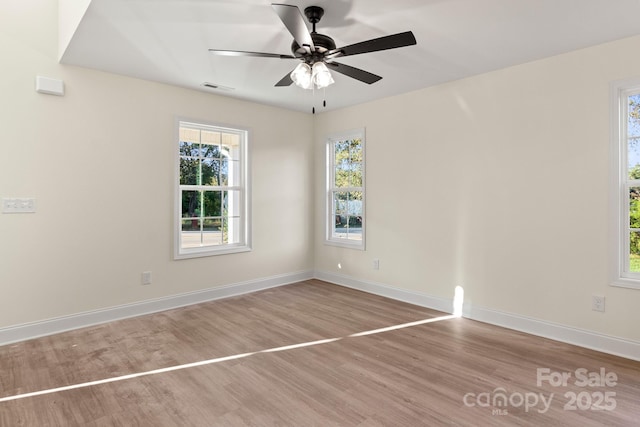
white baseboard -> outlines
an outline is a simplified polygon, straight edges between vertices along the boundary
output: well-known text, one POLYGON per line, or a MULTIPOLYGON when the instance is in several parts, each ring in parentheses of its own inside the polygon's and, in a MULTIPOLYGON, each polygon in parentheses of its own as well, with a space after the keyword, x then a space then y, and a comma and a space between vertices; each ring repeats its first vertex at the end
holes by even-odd
MULTIPOLYGON (((634 360, 640 361, 640 342, 634 341, 597 333, 568 326, 540 320, 519 315, 465 304, 463 310, 463 317, 551 339, 634 360)), ((453 298, 449 299, 432 296, 416 292, 404 290, 381 284, 334 273, 321 271, 316 271, 315 277, 328 282, 432 309, 448 313, 452 313, 453 303, 453 298)))
POLYGON ((4 328, 0 328, 0 345, 8 344, 21 341, 117 320, 148 314, 195 304, 257 291, 293 283, 310 279, 314 277, 312 271, 303 271, 243 282, 182 294, 97 310, 4 328))
POLYGON ((634 341, 555 323, 480 307, 469 307, 463 316, 471 319, 504 327, 566 343, 618 356, 634 360, 640 361, 640 342, 634 341))
MULTIPOLYGON (((0 328, 0 345, 12 343, 103 323, 157 312, 262 290, 315 278, 339 285, 448 313, 452 313, 453 299, 432 296, 422 293, 395 288, 384 284, 358 279, 349 276, 323 271, 302 271, 243 282, 167 297, 66 316, 15 326, 0 328)), ((640 361, 640 342, 633 341, 518 315, 465 304, 462 315, 467 318, 599 351, 634 360, 640 361)))
POLYGON ((448 299, 431 296, 424 294, 400 289, 379 283, 357 279, 349 276, 323 271, 315 271, 315 278, 331 283, 382 296, 420 306, 429 308, 451 314, 453 307, 453 299, 448 299))

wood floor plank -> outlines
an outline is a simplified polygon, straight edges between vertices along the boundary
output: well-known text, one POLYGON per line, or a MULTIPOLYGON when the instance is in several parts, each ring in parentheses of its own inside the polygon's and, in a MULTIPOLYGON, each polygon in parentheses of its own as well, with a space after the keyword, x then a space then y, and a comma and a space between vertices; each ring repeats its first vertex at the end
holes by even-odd
POLYGON ((358 333, 444 316, 446 314, 315 280, 111 323, 0 347, 0 398, 205 361, 202 365, 0 403, 0 425, 7 426, 357 426, 361 427, 398 426, 640 426, 640 363, 466 319, 445 317, 438 321, 362 335, 358 333), (594 374, 602 369, 617 376, 616 386, 583 387, 575 384, 577 368, 594 374), (581 396, 581 406, 605 392, 613 393, 614 410, 566 409, 572 395, 581 396), (566 385, 537 384, 537 369, 573 375, 566 385), (536 395, 550 399, 546 411, 540 402, 528 408, 517 399, 536 395), (504 406, 495 398, 501 393, 513 399, 504 406))

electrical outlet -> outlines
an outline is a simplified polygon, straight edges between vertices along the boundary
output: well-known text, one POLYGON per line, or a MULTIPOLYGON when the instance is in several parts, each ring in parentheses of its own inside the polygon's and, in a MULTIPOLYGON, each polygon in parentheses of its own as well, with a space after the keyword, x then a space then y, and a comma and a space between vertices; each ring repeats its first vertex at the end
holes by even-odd
POLYGON ((592 295, 592 310, 595 311, 604 312, 605 310, 605 297, 603 296, 596 295, 592 295))
POLYGON ((379 259, 373 259, 372 266, 373 269, 375 270, 379 270, 379 259))
POLYGON ((151 271, 146 271, 142 273, 142 279, 141 277, 142 285, 150 285, 152 282, 152 275, 151 271))

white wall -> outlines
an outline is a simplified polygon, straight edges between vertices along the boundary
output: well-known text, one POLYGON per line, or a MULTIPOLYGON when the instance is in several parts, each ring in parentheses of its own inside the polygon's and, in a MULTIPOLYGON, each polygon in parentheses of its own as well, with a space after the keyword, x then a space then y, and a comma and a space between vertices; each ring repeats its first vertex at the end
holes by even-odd
POLYGON ((609 82, 640 75, 640 56, 632 54, 640 49, 640 38, 631 38, 387 99, 319 115, 316 120, 316 213, 324 210, 324 141, 326 134, 365 126, 367 149, 367 249, 363 252, 323 245, 323 219, 319 214, 316 223, 316 270, 385 285, 437 298, 452 299, 456 285, 464 286, 467 309, 478 307, 640 342, 640 291, 609 286, 607 279, 609 202, 609 82), (591 311, 591 294, 606 295, 606 313, 591 311), (380 258, 380 271, 371 270, 373 258, 380 258))
POLYGON ((57 2, 46 0, 13 0, 0 3, 0 56, 2 75, 0 82, 0 197, 36 197, 38 210, 36 214, 0 215, 0 328, 14 325, 268 277, 313 270, 311 207, 309 193, 313 190, 312 117, 308 115, 76 67, 57 64, 57 2), (176 115, 250 128, 253 228, 253 252, 179 261, 172 261, 174 177, 174 122, 176 115), (59 97, 35 93, 35 75, 64 79, 67 95, 59 97), (140 286, 141 271, 152 270, 154 282, 151 286, 140 286))
POLYGON ((468 307, 481 307, 640 342, 640 291, 608 286, 609 83, 614 80, 640 76, 640 58, 631 54, 640 48, 640 38, 632 38, 334 112, 312 116, 110 74, 57 64, 57 3, 49 0, 13 0, 0 3, 0 59, 2 67, 0 114, 0 197, 37 197, 38 213, 29 215, 0 215, 0 328, 14 325, 300 271, 328 272, 444 299, 452 298, 455 285, 464 286, 468 307), (253 252, 181 261, 172 261, 173 129, 175 115, 244 126, 252 129, 253 252), (367 251, 348 250, 323 245, 324 175, 324 135, 365 126, 367 134, 367 251), (37 74, 65 80, 65 97, 36 94, 33 81, 37 74), (589 299, 595 293, 607 296, 607 312, 591 312, 589 299), (154 285, 140 286, 140 272, 153 270, 154 285), (380 258, 380 271, 371 270, 371 259, 380 258))

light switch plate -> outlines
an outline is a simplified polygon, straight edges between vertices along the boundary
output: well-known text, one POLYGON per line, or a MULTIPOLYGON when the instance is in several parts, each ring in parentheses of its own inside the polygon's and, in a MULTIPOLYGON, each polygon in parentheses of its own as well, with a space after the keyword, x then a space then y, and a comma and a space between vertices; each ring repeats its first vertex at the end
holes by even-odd
POLYGON ((2 213, 36 213, 36 202, 34 198, 2 198, 2 213))

